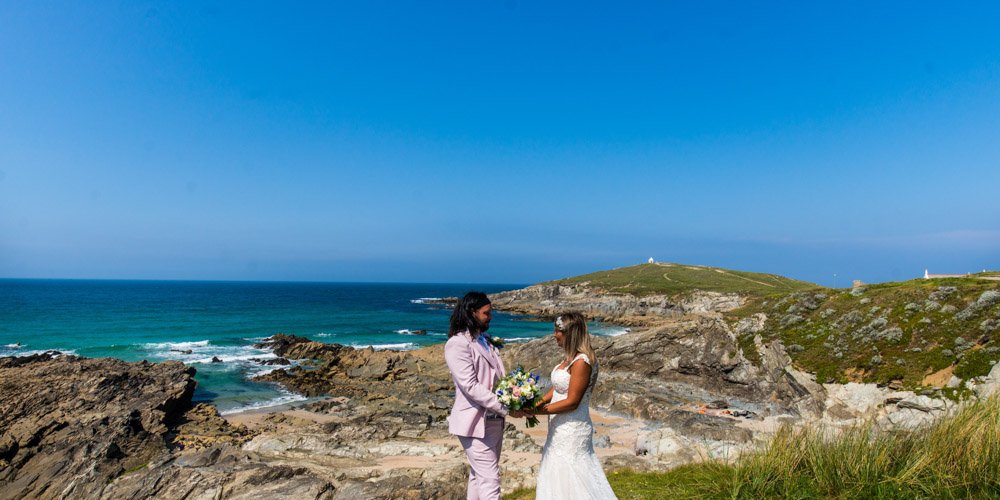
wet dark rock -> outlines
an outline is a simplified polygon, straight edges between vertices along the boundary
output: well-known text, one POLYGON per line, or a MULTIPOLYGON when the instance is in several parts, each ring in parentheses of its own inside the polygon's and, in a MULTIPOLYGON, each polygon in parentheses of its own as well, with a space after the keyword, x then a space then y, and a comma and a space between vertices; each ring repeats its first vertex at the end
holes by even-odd
POLYGON ((267 366, 287 366, 292 363, 287 359, 282 357, 277 357, 275 358, 261 359, 257 358, 253 358, 250 360, 259 364, 267 366))
POLYGON ((260 343, 254 345, 255 348, 272 350, 276 356, 293 359, 336 360, 343 352, 354 348, 338 344, 328 344, 312 341, 308 338, 278 333, 260 343))

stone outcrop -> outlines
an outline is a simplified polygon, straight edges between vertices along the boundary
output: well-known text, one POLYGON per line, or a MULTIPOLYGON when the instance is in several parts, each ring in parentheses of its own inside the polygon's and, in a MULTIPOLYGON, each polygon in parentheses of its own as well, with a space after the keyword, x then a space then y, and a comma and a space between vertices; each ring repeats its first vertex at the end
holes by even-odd
MULTIPOLYGON (((194 370, 174 362, 154 364, 47 354, 17 358, 0 358, 0 498, 450 498, 463 497, 467 470, 458 442, 448 434, 446 419, 455 391, 443 359, 443 344, 405 352, 358 349, 279 334, 259 345, 296 362, 260 377, 299 392, 324 398, 298 409, 270 415, 250 427, 230 424, 211 405, 191 405, 194 370)), ((592 403, 616 424, 634 428, 628 453, 603 457, 606 469, 658 470, 707 457, 731 458, 753 447, 782 424, 818 422, 840 428, 874 418, 878 425, 916 429, 955 409, 949 402, 869 384, 817 384, 810 375, 795 369, 781 342, 764 342, 758 334, 768 320, 762 313, 731 325, 712 312, 666 318, 622 336, 594 338, 601 374, 592 403), (753 337, 754 361, 743 350, 753 337)), ((538 445, 517 420, 507 425, 502 466, 504 491, 532 485, 538 470, 523 459, 541 453, 538 445)), ((518 364, 545 377, 562 356, 551 336, 521 344, 510 344, 501 351, 508 368, 518 364)), ((970 387, 982 394, 995 393, 1000 375, 1000 364, 970 387)), ((612 444, 608 434, 596 443, 603 448, 612 444)))
MULTIPOLYGON (((649 420, 668 422, 677 421, 670 413, 680 406, 696 407, 723 399, 728 409, 742 409, 761 416, 777 413, 814 415, 821 411, 822 388, 809 380, 807 376, 790 368, 789 361, 780 344, 761 346, 764 363, 758 366, 745 358, 734 334, 723 320, 709 317, 695 317, 667 323, 650 329, 614 337, 596 337, 593 341, 600 365, 601 381, 594 393, 594 402, 614 411, 649 420)), ((522 344, 511 346, 505 354, 529 370, 546 375, 562 356, 554 341, 549 337, 522 344)))
POLYGON ((129 363, 114 359, 92 359, 46 353, 27 357, 0 358, 0 498, 106 498, 175 499, 186 498, 257 498, 273 496, 292 498, 335 498, 335 484, 306 468, 269 463, 240 447, 257 433, 243 427, 229 425, 210 404, 191 407, 194 369, 177 362, 152 363, 129 363))
POLYGON ((194 370, 176 362, 167 362, 159 364, 131 363, 113 359, 90 359, 45 353, 21 358, 0 358, 0 498, 97 498, 109 482, 131 470, 137 469, 168 453, 168 433, 173 422, 188 408, 195 385, 193 378, 194 370))
POLYGON ((584 283, 576 285, 540 284, 517 290, 497 293, 489 296, 495 308, 508 312, 548 318, 569 310, 578 310, 593 318, 624 325, 648 325, 657 323, 666 318, 674 318, 687 314, 702 314, 727 311, 740 307, 746 299, 739 295, 700 291, 678 296, 652 295, 639 297, 631 295, 605 293, 584 283))

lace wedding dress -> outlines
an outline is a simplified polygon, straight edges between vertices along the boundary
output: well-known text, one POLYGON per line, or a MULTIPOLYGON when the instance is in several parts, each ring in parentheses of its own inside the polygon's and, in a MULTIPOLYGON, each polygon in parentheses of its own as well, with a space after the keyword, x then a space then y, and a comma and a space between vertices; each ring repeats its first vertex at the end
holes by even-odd
MULTIPOLYGON (((574 411, 550 416, 546 443, 544 447, 536 488, 536 500, 573 499, 616 499, 615 495, 610 486, 594 450, 593 443, 594 427, 589 414, 590 394, 598 375, 598 369, 585 354, 579 354, 573 361, 581 359, 592 366, 591 380, 579 405, 574 411)), ((551 404, 566 399, 570 381, 568 366, 564 368, 557 367, 550 373, 554 391, 551 404)))

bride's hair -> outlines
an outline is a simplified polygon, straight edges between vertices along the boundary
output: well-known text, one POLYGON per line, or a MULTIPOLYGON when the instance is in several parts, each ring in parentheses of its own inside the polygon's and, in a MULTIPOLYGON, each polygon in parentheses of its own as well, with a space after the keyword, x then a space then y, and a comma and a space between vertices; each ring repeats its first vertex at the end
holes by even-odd
POLYGON ((582 313, 574 311, 561 314, 555 319, 556 327, 565 334, 564 341, 564 348, 567 359, 571 360, 580 353, 586 354, 589 358, 592 365, 596 363, 595 353, 591 346, 590 337, 588 332, 586 319, 582 313))

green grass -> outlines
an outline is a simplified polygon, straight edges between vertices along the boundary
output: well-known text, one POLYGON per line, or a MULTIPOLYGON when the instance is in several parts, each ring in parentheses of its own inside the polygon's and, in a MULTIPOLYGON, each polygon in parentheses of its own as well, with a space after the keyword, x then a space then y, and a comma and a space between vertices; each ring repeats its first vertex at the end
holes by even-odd
MULTIPOLYGON (((787 293, 783 295, 751 297, 745 307, 725 314, 731 325, 755 313, 765 313, 768 318, 764 331, 758 333, 764 341, 779 340, 787 347, 799 346, 788 352, 797 367, 817 375, 817 382, 844 382, 853 381, 884 384, 896 383, 905 388, 919 389, 927 375, 954 366, 956 375, 965 380, 986 374, 992 365, 1000 360, 1000 329, 982 326, 1000 317, 1000 303, 976 310, 966 319, 959 314, 988 290, 1000 290, 1000 282, 980 279, 953 278, 926 280, 922 279, 865 286, 864 293, 853 294, 847 288, 787 293), (886 324, 862 333, 862 328, 883 317, 886 324), (877 334, 889 328, 899 328, 897 336, 880 338, 877 334), (934 295, 941 287, 955 287, 955 292, 944 296, 934 295), (940 309, 923 308, 933 296, 940 309), (797 322, 785 321, 792 315, 798 316, 797 322), (846 321, 847 315, 854 315, 856 322, 846 321), (950 312, 941 308, 952 307, 950 312)), ((738 340, 748 359, 754 360, 751 335, 743 335, 738 340)))
POLYGON ((793 291, 816 289, 823 288, 818 285, 771 274, 757 273, 712 267, 664 263, 638 265, 599 272, 553 281, 548 284, 561 284, 568 285, 589 282, 591 287, 608 292, 644 296, 658 294, 671 296, 685 294, 698 290, 726 293, 736 293, 755 296, 778 294, 793 291))
MULTIPOLYGON (((815 429, 782 429, 768 446, 758 453, 745 455, 730 464, 714 461, 686 465, 664 473, 612 472, 607 478, 620 499, 688 499, 701 498, 724 499, 787 498, 1000 498, 1000 398, 992 399, 968 405, 956 414, 919 431, 881 431, 871 424, 855 427, 832 439, 815 429)), ((514 499, 533 498, 532 490, 520 490, 503 498, 514 499)))

